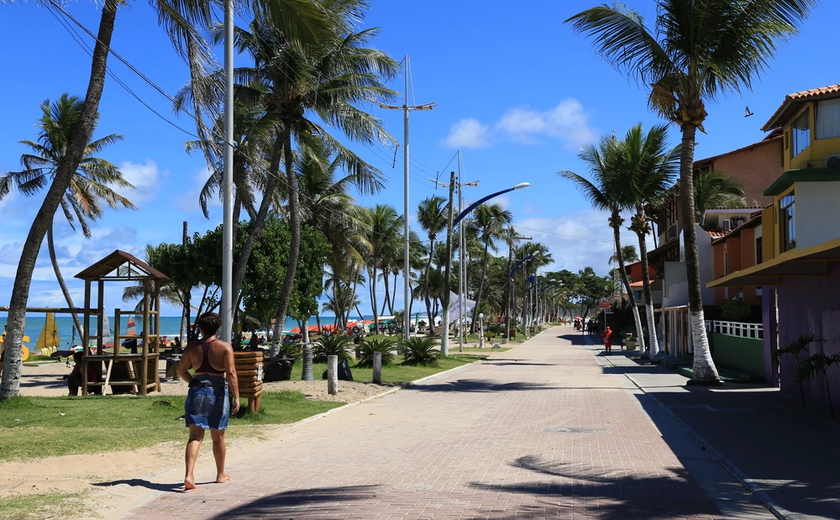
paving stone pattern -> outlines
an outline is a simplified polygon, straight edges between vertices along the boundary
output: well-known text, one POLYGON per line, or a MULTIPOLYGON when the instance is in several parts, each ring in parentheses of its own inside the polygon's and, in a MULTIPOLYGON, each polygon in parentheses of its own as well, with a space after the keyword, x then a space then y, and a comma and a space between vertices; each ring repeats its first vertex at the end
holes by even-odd
POLYGON ((493 354, 489 360, 442 374, 410 387, 274 433, 259 456, 228 462, 232 482, 213 485, 214 471, 207 440, 197 467, 198 489, 189 493, 160 493, 160 497, 129 514, 133 520, 169 518, 338 519, 491 519, 548 518, 570 520, 607 519, 673 519, 774 518, 751 496, 634 384, 633 377, 665 388, 685 383, 680 375, 623 374, 634 371, 631 360, 623 370, 571 327, 554 327, 512 350, 493 354))

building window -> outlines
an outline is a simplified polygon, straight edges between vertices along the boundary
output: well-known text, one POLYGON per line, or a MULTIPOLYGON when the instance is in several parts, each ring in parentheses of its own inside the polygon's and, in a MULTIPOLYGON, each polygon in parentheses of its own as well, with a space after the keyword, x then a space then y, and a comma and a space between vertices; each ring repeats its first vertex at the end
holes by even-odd
POLYGON ((817 106, 815 127, 816 133, 816 139, 824 139, 840 137, 840 99, 835 99, 831 100, 818 102, 817 106))
POLYGON ((793 142, 792 157, 796 157, 810 145, 810 124, 808 111, 806 110, 801 116, 796 119, 792 126, 792 138, 793 142))
POLYGON ((763 244, 762 237, 758 237, 756 240, 755 259, 755 265, 762 263, 763 259, 763 249, 762 251, 763 244))
POLYGON ((789 194, 781 198, 779 205, 780 246, 782 252, 796 248, 795 223, 795 199, 794 192, 790 192, 789 194))

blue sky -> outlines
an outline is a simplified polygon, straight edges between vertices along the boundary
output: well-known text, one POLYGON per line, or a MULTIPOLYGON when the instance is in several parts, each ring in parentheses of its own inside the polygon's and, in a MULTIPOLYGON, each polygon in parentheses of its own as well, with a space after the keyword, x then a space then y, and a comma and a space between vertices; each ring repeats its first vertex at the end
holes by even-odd
MULTIPOLYGON (((460 171, 462 182, 480 180, 479 187, 464 189, 468 202, 524 181, 532 186, 494 199, 514 213, 516 230, 548 246, 555 262, 547 270, 592 268, 606 275, 613 244, 605 215, 593 211, 574 187, 556 173, 561 170, 587 173, 577 156, 580 147, 614 131, 619 135, 640 121, 647 128, 661 122, 646 109, 647 88, 627 79, 597 56, 586 39, 573 34, 563 20, 584 9, 603 3, 597 0, 533 0, 514 8, 507 1, 463 2, 428 0, 421 3, 375 0, 362 27, 380 27, 380 34, 372 44, 398 60, 411 56, 409 104, 437 103, 436 109, 410 114, 410 219, 423 197, 448 194, 428 179, 439 176, 446 181, 450 170, 460 171)), ((125 137, 100 155, 118 165, 137 189, 123 192, 140 210, 107 210, 103 219, 92 224, 93 240, 86 240, 57 215, 55 228, 59 260, 77 304, 82 304, 83 286, 72 276, 117 248, 141 256, 145 243, 180 242, 183 220, 189 223, 190 234, 216 227, 222 220, 220 205, 213 205, 209 221, 200 212, 196 196, 208 175, 202 157, 184 152, 184 142, 192 139, 193 124, 188 116, 172 114, 171 103, 112 55, 95 138, 114 133, 125 137)), ((18 141, 36 138, 35 122, 40 116, 39 104, 67 92, 83 97, 90 68, 91 39, 67 19, 36 3, 0 3, 0 67, 5 81, 0 82, 0 171, 19 170, 19 157, 27 151, 18 141)), ((696 158, 710 157, 763 139, 760 129, 789 93, 837 83, 832 43, 840 2, 823 1, 793 40, 780 43, 777 57, 750 90, 707 103, 706 135, 698 134, 696 158), (744 118, 745 105, 756 115, 744 118)), ((156 23, 156 17, 146 2, 131 2, 118 13, 112 48, 123 58, 171 96, 188 80, 187 70, 156 23)), ((0 202, 0 305, 8 304, 22 245, 41 200, 12 193, 0 202)), ((403 152, 392 147, 352 145, 356 151, 390 178, 387 190, 376 197, 359 197, 361 205, 388 203, 403 212, 403 152)), ((36 269, 29 298, 29 306, 65 306, 44 246, 36 269)), ((79 0, 66 5, 67 12, 92 31, 98 30, 99 4, 79 0)), ((390 134, 403 143, 403 112, 372 107, 368 109, 383 119, 390 134)), ((655 12, 650 0, 626 2, 642 12, 651 26, 655 12)), ((112 290, 106 295, 107 307, 131 308, 112 290)), ((405 90, 402 76, 389 84, 395 91, 405 90)), ((680 135, 672 126, 671 143, 676 144, 680 135)), ((400 288, 396 308, 403 307, 400 288)))

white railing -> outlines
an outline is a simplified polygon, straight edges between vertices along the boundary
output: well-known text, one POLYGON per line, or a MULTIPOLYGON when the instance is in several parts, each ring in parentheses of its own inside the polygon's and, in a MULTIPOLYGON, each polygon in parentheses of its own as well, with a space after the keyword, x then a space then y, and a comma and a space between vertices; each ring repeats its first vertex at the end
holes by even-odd
POLYGON ((759 323, 750 323, 706 320, 706 328, 707 332, 711 332, 747 338, 758 339, 763 339, 763 325, 759 323))

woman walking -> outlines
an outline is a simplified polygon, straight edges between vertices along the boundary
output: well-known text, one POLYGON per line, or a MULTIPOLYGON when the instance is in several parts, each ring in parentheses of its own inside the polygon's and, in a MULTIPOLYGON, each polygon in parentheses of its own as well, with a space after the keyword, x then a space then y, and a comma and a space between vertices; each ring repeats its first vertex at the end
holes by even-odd
POLYGON ((238 380, 236 375, 233 352, 230 343, 218 339, 214 336, 222 323, 219 314, 209 312, 201 315, 195 323, 201 334, 201 339, 190 343, 185 350, 177 368, 178 375, 190 385, 185 405, 185 416, 186 424, 189 428, 189 438, 185 453, 186 470, 184 484, 184 492, 195 489, 194 469, 206 428, 210 430, 217 473, 215 483, 227 482, 231 477, 224 472, 226 449, 224 435, 230 413, 237 413, 240 407, 239 402, 238 380), (194 368, 194 375, 189 374, 189 368, 194 368), (233 397, 231 404, 229 401, 229 390, 233 397))

